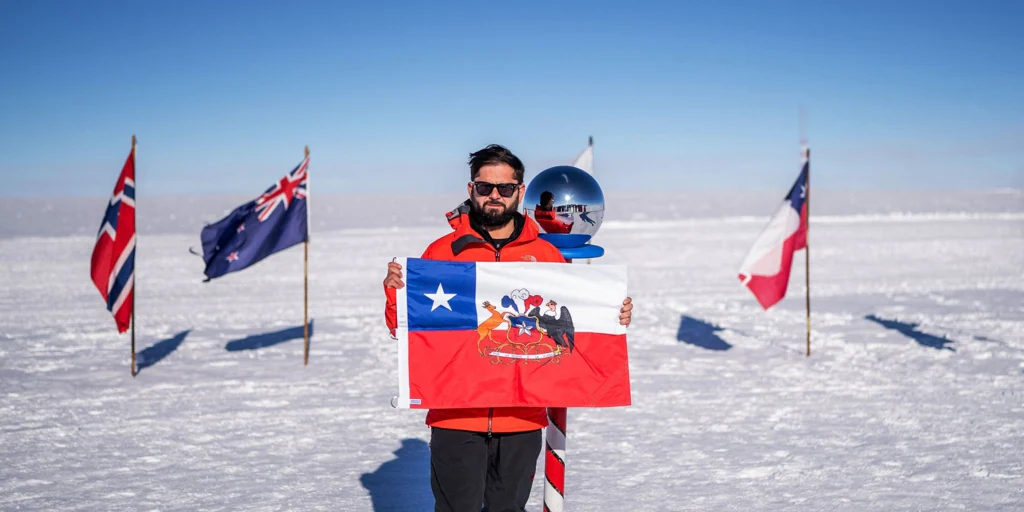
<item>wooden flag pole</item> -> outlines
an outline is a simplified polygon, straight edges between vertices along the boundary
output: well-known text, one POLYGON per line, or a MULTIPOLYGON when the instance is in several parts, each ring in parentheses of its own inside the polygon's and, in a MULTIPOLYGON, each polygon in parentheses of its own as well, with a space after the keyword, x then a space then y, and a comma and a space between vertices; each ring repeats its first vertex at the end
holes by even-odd
POLYGON ((810 152, 809 148, 805 148, 805 157, 807 160, 807 173, 805 179, 805 188, 806 192, 805 207, 807 210, 807 223, 805 235, 805 279, 806 301, 806 320, 807 326, 806 349, 806 356, 809 357, 811 353, 811 313, 810 290, 810 274, 809 270, 810 250, 809 238, 810 216, 810 198, 811 194, 810 187, 810 165, 809 160, 810 156, 810 152))
MULTIPOLYGON (((136 362, 135 335, 135 284, 136 280, 135 275, 135 269, 133 268, 132 290, 131 293, 131 305, 131 374, 133 378, 137 375, 136 362)), ((136 160, 136 137, 133 133, 132 138, 132 161, 133 177, 138 178, 134 175, 136 160)), ((132 215, 135 216, 135 209, 133 205, 132 215)), ((137 245, 137 236, 136 238, 136 247, 137 245)), ((137 234, 137 226, 136 231, 137 234)))
MULTIPOLYGON (((309 334, 308 311, 308 280, 309 232, 308 218, 309 208, 309 188, 308 165, 307 163, 306 179, 307 183, 307 195, 306 199, 307 217, 307 236, 304 245, 304 320, 303 324, 304 334, 304 366, 308 366, 309 354, 309 334)), ((305 148, 305 158, 308 159, 309 155, 309 149, 307 145, 305 148)))
POLYGON ((807 173, 805 177, 805 203, 804 207, 807 212, 807 224, 805 234, 805 293, 806 315, 806 357, 809 357, 811 353, 811 316, 810 293, 810 273, 809 269, 810 251, 809 237, 810 221, 810 198, 811 194, 810 183, 810 152, 807 141, 807 111, 802 106, 799 110, 799 132, 801 148, 804 153, 802 156, 806 162, 807 168, 807 173))

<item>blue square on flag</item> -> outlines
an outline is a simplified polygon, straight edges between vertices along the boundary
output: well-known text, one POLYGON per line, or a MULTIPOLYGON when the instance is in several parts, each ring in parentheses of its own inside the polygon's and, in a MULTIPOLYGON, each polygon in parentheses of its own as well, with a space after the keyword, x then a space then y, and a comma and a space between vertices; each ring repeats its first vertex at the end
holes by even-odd
POLYGON ((407 276, 408 324, 410 330, 475 330, 478 326, 476 308, 481 306, 476 304, 476 267, 475 263, 436 261, 417 259, 410 259, 407 263, 407 276))

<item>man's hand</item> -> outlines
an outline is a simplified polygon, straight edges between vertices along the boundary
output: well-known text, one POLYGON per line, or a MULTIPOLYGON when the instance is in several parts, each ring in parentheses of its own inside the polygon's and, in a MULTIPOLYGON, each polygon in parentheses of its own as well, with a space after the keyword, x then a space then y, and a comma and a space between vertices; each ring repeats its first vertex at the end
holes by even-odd
POLYGON ((405 287, 403 280, 402 266, 395 262, 390 262, 388 265, 388 269, 386 277, 383 282, 384 288, 394 288, 399 289, 405 287))
POLYGON ((633 306, 631 298, 627 297, 623 302, 623 306, 620 311, 620 315, 619 319, 621 325, 628 327, 631 322, 631 313, 633 306))

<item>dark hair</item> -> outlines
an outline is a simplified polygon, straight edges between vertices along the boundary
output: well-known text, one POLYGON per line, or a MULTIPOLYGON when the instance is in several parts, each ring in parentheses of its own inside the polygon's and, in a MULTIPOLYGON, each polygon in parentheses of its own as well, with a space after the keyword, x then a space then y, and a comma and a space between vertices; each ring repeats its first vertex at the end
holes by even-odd
POLYGON ((476 152, 470 154, 469 162, 471 173, 471 180, 475 180, 478 175, 481 168, 486 165, 503 164, 507 164, 512 168, 514 172, 513 176, 517 183, 523 183, 525 169, 520 159, 509 150, 501 145, 492 144, 476 152))
POLYGON ((545 191, 541 193, 540 199, 541 205, 544 205, 550 201, 553 202, 554 198, 554 194, 550 191, 545 191))

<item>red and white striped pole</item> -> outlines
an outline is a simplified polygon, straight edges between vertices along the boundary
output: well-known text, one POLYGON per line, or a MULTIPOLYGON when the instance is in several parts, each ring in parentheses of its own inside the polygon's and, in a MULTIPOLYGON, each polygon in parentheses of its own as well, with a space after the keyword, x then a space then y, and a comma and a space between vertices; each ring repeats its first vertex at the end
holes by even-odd
POLYGON ((567 408, 548 408, 547 411, 549 423, 546 429, 544 507, 544 512, 564 512, 565 475, 566 437, 566 428, 567 408))
MULTIPOLYGON (((548 424, 546 429, 545 472, 544 500, 543 505, 544 512, 564 512, 566 446, 567 432, 567 408, 547 408, 548 424)), ((582 247, 570 248, 559 248, 567 263, 573 263, 574 257, 586 258, 589 265, 591 259, 603 256, 605 249, 588 243, 582 247)))

